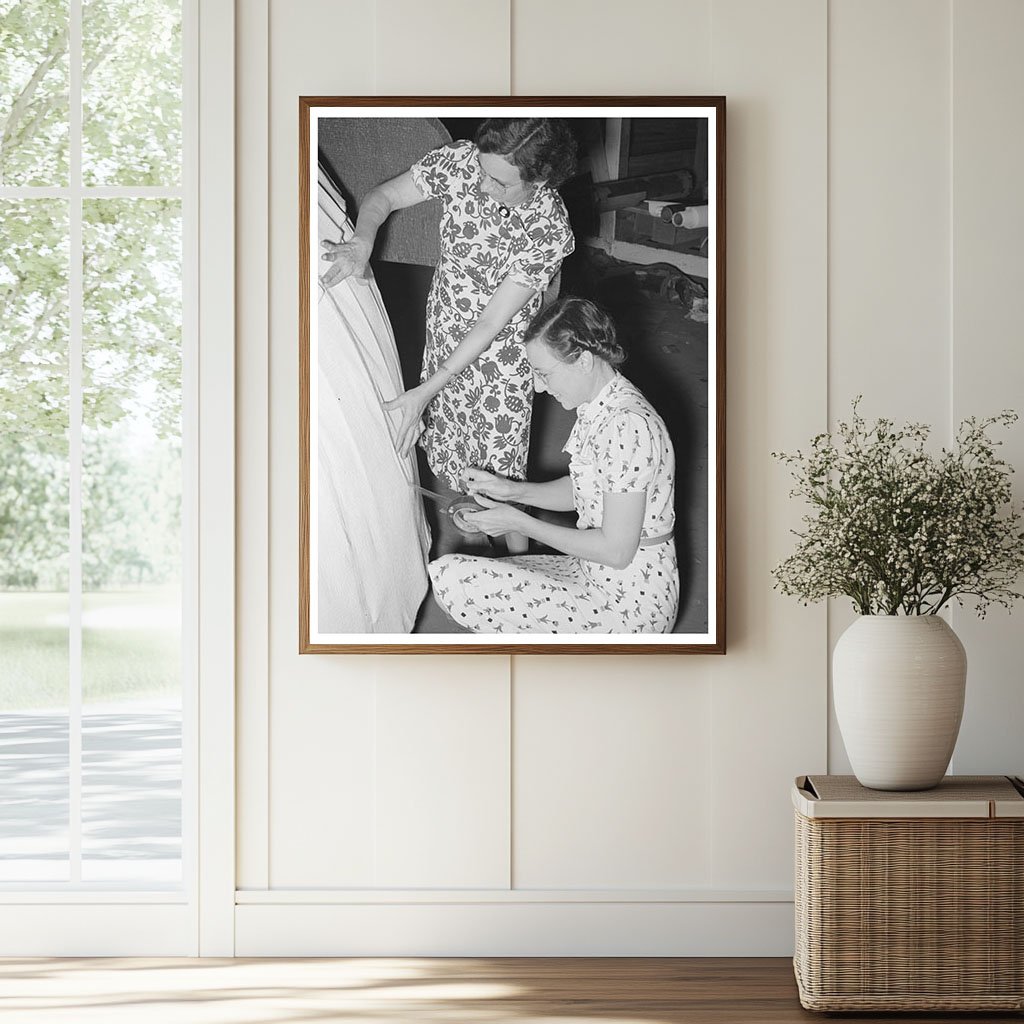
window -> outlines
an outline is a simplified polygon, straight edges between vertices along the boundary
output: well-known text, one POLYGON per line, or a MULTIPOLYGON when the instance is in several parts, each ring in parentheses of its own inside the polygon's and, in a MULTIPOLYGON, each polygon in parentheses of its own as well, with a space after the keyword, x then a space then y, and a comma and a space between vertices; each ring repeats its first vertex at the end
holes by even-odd
POLYGON ((188 741, 193 628, 182 611, 195 576, 190 523, 194 430, 182 412, 191 359, 183 282, 193 243, 183 155, 183 5, 181 0, 0 0, 0 672, 0 885, 19 887, 182 888, 183 823, 189 825, 183 734, 188 741))

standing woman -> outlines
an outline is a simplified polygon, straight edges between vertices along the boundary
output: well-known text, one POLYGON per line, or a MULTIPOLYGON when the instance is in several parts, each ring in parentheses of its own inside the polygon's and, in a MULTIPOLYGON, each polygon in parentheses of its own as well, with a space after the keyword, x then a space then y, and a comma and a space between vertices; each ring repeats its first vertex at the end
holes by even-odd
POLYGON ((625 358, 610 318, 591 302, 570 296, 543 310, 525 334, 525 347, 534 372, 537 391, 547 391, 567 409, 577 409, 577 420, 563 449, 570 455, 569 475, 546 483, 523 483, 471 468, 467 475, 470 491, 486 509, 463 516, 489 536, 516 531, 564 554, 488 558, 450 553, 429 564, 435 599, 456 624, 477 633, 666 633, 673 629, 678 609, 679 580, 673 536, 674 516, 674 452, 665 424, 638 389, 616 370, 625 358), (560 511, 577 511, 575 528, 539 520, 507 502, 560 511))
POLYGON ((402 455, 419 439, 431 471, 447 487, 458 490, 469 467, 482 467, 515 480, 525 476, 533 392, 532 372, 521 342, 525 329, 540 308, 544 292, 574 245, 566 210, 555 188, 576 170, 576 146, 566 121, 557 118, 486 119, 476 133, 476 142, 460 141, 433 150, 406 172, 372 189, 361 204, 354 237, 344 244, 325 243, 324 259, 335 264, 321 279, 328 287, 347 276, 363 274, 379 228, 392 212, 438 196, 442 201, 439 259, 427 301, 426 338, 421 383, 384 406, 401 414, 396 443, 402 455))

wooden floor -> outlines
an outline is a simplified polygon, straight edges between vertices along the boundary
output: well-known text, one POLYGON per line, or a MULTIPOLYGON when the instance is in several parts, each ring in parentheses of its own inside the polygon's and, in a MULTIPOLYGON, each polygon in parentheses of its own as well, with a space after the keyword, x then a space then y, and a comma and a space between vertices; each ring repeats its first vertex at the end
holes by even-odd
MULTIPOLYGON (((251 960, 133 959, 0 959, 0 1021, 4 1024, 317 1024, 336 1021, 358 1024, 457 1022, 464 1024, 719 1024, 799 1022, 834 1019, 800 1009, 789 959, 295 959, 251 960)), ((907 1021, 916 1024, 943 1021, 1023 1022, 1024 1015, 1012 1014, 843 1015, 850 1021, 907 1021)))

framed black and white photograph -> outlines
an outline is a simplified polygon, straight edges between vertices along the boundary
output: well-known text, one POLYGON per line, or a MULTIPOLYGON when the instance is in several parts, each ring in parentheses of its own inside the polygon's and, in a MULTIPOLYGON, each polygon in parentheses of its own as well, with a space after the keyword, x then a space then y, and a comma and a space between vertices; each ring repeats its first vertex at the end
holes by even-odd
POLYGON ((299 103, 300 645, 301 653, 724 653, 725 647, 725 102, 723 98, 301 98, 299 103))

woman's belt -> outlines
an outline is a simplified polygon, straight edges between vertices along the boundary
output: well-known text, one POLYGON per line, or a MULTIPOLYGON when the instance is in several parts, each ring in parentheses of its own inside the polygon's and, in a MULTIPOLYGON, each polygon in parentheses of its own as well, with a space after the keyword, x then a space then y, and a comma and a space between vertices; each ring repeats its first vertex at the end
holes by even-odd
POLYGON ((674 535, 673 530, 668 532, 654 537, 642 537, 639 543, 639 547, 650 547, 671 540, 674 535))

